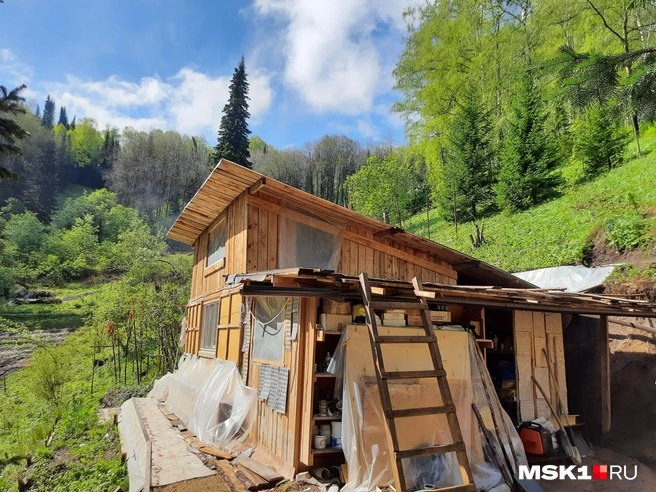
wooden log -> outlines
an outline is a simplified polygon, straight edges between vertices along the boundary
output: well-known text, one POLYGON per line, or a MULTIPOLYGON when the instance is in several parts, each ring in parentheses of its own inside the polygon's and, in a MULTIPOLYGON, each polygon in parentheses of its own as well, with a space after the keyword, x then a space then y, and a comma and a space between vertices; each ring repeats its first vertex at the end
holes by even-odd
POLYGON ((225 460, 213 460, 212 464, 216 466, 216 470, 219 475, 221 475, 232 492, 244 492, 248 491, 248 487, 244 483, 237 475, 233 467, 225 460))
POLYGON ((270 488, 271 486, 270 482, 269 482, 251 470, 242 465, 236 465, 237 469, 248 479, 251 484, 248 488, 252 491, 262 490, 263 489, 270 488))
POLYGON ((269 482, 274 484, 280 482, 284 477, 279 474, 274 470, 272 468, 268 467, 249 457, 243 457, 241 456, 234 460, 234 464, 247 468, 269 482))

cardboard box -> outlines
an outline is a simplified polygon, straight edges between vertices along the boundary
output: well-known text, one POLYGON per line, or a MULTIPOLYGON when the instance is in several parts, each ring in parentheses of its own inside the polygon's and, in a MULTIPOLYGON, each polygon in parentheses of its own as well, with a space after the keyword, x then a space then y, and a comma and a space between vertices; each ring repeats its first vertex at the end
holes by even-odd
POLYGON ((393 319, 384 319, 383 322, 383 326, 404 327, 406 326, 406 322, 405 319, 401 320, 393 319))
POLYGON ((430 311, 430 315, 431 321, 436 322, 450 322, 451 320, 451 313, 448 311, 430 311))
POLYGON ((383 312, 382 315, 382 319, 385 320, 405 320, 405 313, 403 312, 383 312))
POLYGON ((342 315, 350 315, 352 312, 351 302, 343 302, 327 299, 323 299, 323 313, 329 314, 342 315))
POLYGON ((352 323, 352 317, 349 313, 349 315, 328 314, 323 313, 319 315, 319 324, 327 331, 337 332, 341 332, 344 327, 352 323))
POLYGON ((408 325, 411 326, 423 326, 423 321, 421 315, 413 315, 409 314, 407 318, 408 325))

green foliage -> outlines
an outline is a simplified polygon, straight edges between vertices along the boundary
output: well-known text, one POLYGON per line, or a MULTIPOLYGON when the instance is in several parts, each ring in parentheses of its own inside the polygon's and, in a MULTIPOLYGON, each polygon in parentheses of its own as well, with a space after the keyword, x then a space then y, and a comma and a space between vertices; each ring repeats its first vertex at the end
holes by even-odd
POLYGON ((453 220, 454 212, 457 219, 466 221, 479 219, 494 209, 495 199, 493 188, 496 173, 494 151, 491 140, 491 124, 488 113, 476 90, 470 87, 463 96, 463 100, 457 111, 450 133, 450 152, 445 161, 443 182, 440 195, 440 202, 445 217, 453 220))
POLYGON ((604 171, 608 171, 621 162, 628 142, 628 138, 624 129, 620 125, 617 119, 612 117, 610 110, 606 105, 595 104, 587 109, 584 117, 575 128, 576 140, 574 147, 575 154, 583 163, 587 176, 592 177, 604 171))
POLYGON ((557 186, 561 185, 561 177, 555 173, 555 168, 558 163, 557 155, 544 126, 545 121, 539 88, 537 88, 531 75, 527 72, 523 77, 507 130, 507 136, 503 142, 500 157, 500 167, 496 189, 500 207, 513 211, 525 210, 555 196, 557 186))
POLYGON ((80 122, 76 123, 75 128, 70 128, 69 133, 72 146, 72 150, 75 160, 80 167, 97 165, 101 155, 101 151, 104 142, 102 134, 97 128, 97 124, 95 120, 91 118, 83 118, 80 122))
POLYGON ((48 95, 45 103, 44 108, 43 116, 41 122, 43 126, 49 129, 53 128, 55 124, 55 101, 48 95))
POLYGON ((14 254, 28 262, 33 255, 40 253, 46 238, 45 227, 34 213, 27 211, 26 213, 11 215, 5 226, 4 233, 7 243, 10 247, 7 253, 14 254))
POLYGON ((248 136, 250 132, 247 121, 250 116, 248 109, 248 92, 249 88, 243 55, 233 75, 229 89, 229 99, 223 110, 223 114, 218 135, 218 142, 214 151, 213 160, 217 164, 222 157, 246 167, 251 168, 248 136))
MULTIPOLYGON (((0 155, 5 154, 19 154, 21 150, 16 143, 29 135, 26 131, 12 116, 26 113, 26 109, 23 105, 25 98, 19 94, 26 89, 26 85, 22 85, 9 92, 4 86, 0 86, 0 155)), ((0 168, 0 179, 5 179, 15 177, 4 168, 0 168)))
POLYGON ((389 154, 383 158, 373 155, 357 172, 346 179, 346 185, 352 205, 359 212, 399 226, 403 226, 403 220, 407 217, 408 209, 419 187, 416 172, 400 150, 389 154))
POLYGON ((609 245, 621 252, 633 250, 647 243, 650 238, 647 233, 647 224, 643 216, 637 213, 632 213, 621 216, 607 222, 607 241, 609 245))
MULTIPOLYGON (((656 188, 652 185, 656 180, 656 157, 651 153, 645 157, 631 161, 592 180, 572 186, 564 190, 562 197, 542 204, 529 210, 510 215, 501 214, 485 219, 485 233, 488 244, 472 252, 468 235, 474 233, 474 224, 460 224, 457 237, 453 225, 441 219, 439 210, 431 210, 430 238, 453 249, 469 252, 475 257, 511 272, 571 264, 580 264, 589 248, 591 239, 599 231, 606 231, 608 223, 616 223, 630 211, 639 210, 630 214, 648 214, 656 205, 656 188), (628 198, 632 193, 636 200, 628 198)), ((426 217, 423 212, 406 221, 407 230, 427 236, 426 217)), ((645 234, 651 236, 655 220, 653 215, 647 215, 645 234)), ((656 143, 656 139, 652 135, 650 140, 645 139, 644 148, 651 149, 656 143)), ((635 151, 635 144, 628 152, 635 151)))

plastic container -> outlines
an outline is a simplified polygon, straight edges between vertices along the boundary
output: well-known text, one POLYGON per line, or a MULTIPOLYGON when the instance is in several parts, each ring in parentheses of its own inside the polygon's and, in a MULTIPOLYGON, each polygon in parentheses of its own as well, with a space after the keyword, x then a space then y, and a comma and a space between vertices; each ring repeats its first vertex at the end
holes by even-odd
POLYGON ((328 439, 330 439, 331 435, 331 425, 329 424, 323 424, 319 426, 319 430, 318 435, 320 435, 324 436, 328 439))
POLYGON ((322 435, 318 435, 314 436, 314 448, 317 449, 325 449, 327 445, 327 437, 322 435))
POLYGON ((331 424, 332 429, 331 430, 331 443, 333 448, 341 449, 342 447, 341 437, 342 437, 341 433, 342 429, 342 421, 333 421, 331 424))

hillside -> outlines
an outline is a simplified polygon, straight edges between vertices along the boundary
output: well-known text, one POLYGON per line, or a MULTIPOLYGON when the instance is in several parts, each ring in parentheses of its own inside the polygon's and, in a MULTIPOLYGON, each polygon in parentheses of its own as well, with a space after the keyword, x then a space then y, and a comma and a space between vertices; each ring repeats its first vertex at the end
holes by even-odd
MULTIPOLYGON (((473 223, 459 224, 457 238, 454 225, 441 219, 437 209, 430 210, 430 239, 483 260, 507 271, 514 272, 570 264, 599 264, 623 261, 649 263, 652 249, 649 243, 653 242, 656 217, 656 133, 653 128, 645 132, 643 140, 643 158, 636 158, 635 146, 629 146, 624 164, 591 181, 575 184, 577 170, 573 165, 562 170, 569 183, 563 190, 560 197, 524 212, 513 214, 497 214, 484 220, 484 235, 489 243, 473 251, 469 237, 474 231, 473 223), (630 254, 620 254, 617 247, 608 246, 612 242, 629 250, 635 248, 630 254)), ((410 231, 428 238, 425 212, 416 215, 403 225, 410 231)))

